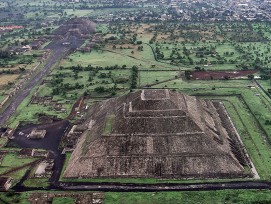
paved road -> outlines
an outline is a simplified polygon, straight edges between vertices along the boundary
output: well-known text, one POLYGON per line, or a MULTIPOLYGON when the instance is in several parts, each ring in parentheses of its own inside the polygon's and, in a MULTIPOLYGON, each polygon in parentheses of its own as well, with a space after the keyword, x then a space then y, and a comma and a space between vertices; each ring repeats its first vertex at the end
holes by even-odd
POLYGON ((262 189, 271 190, 271 182, 253 181, 236 181, 234 182, 200 183, 188 184, 190 183, 182 184, 171 183, 159 184, 132 184, 110 183, 82 183, 76 182, 78 183, 66 182, 58 182, 51 186, 46 188, 37 187, 37 188, 32 187, 18 186, 13 187, 12 189, 18 192, 40 190, 49 190, 72 191, 92 191, 115 192, 141 192, 174 191, 205 191, 214 190, 237 189, 262 189))
POLYGON ((65 47, 61 47, 57 49, 52 51, 52 56, 44 66, 42 70, 38 73, 27 83, 25 87, 21 88, 23 89, 17 93, 14 97, 12 101, 2 114, 0 116, 0 126, 3 126, 16 110, 23 100, 28 96, 31 91, 42 79, 45 75, 47 75, 50 69, 62 56, 67 50, 65 47))
POLYGON ((236 189, 271 189, 271 182, 243 181, 245 182, 239 181, 241 182, 228 182, 210 183, 206 183, 184 184, 129 184, 123 184, 115 183, 117 184, 93 183, 94 184, 86 183, 67 183, 61 182, 59 183, 63 190, 88 190, 111 191, 121 191, 119 192, 126 191, 167 191, 190 191, 209 190, 213 190, 236 189))
POLYGON ((77 48, 78 47, 80 47, 83 42, 75 37, 70 37, 70 38, 60 41, 53 42, 46 47, 49 49, 51 49, 52 53, 51 57, 49 58, 47 62, 39 73, 38 73, 33 77, 30 80, 13 98, 11 102, 8 106, 0 116, 0 127, 4 125, 8 120, 15 112, 18 107, 25 98, 29 95, 31 91, 43 78, 45 76, 48 74, 53 65, 70 51, 77 48), (66 46, 62 44, 64 42, 68 42, 71 44, 66 45, 66 46))

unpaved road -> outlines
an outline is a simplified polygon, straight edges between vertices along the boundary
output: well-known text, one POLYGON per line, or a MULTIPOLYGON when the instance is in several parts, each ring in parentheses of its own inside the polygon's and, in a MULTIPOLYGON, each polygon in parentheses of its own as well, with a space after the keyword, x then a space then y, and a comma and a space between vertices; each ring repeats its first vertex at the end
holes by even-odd
POLYGON ((61 41, 56 41, 51 43, 46 47, 52 51, 52 55, 51 56, 40 71, 28 81, 26 85, 15 95, 10 103, 0 116, 0 127, 4 125, 8 120, 15 112, 18 107, 22 102, 30 93, 33 88, 40 83, 43 78, 44 77, 48 74, 50 70, 57 62, 59 60, 62 58, 72 50, 73 50, 82 45, 82 40, 78 39, 75 37, 70 37, 67 39, 65 39, 61 41), (69 42, 70 44, 65 45, 61 44, 64 42, 69 42))

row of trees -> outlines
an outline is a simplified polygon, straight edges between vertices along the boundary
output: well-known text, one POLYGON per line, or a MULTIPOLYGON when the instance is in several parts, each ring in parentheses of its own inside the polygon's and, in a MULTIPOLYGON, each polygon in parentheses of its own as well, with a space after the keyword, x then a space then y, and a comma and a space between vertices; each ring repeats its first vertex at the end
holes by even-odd
POLYGON ((130 85, 130 89, 134 89, 137 88, 138 73, 138 68, 137 66, 133 66, 131 70, 131 74, 130 85))

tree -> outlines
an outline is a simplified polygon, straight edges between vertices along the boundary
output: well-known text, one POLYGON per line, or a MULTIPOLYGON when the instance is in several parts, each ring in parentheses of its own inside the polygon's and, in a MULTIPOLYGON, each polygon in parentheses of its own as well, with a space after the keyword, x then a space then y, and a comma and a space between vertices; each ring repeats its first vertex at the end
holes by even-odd
POLYGON ((138 73, 138 67, 137 66, 133 66, 132 68, 131 81, 130 85, 130 89, 133 89, 137 87, 137 83, 138 73))
POLYGON ((98 93, 102 93, 106 92, 106 91, 105 87, 101 86, 99 86, 95 88, 94 91, 98 93))
POLYGON ((270 79, 270 76, 266 74, 262 74, 261 76, 260 74, 260 78, 263 80, 267 80, 270 79))
POLYGON ((196 65, 195 70, 200 71, 202 70, 201 67, 197 66, 196 65))
POLYGON ((193 73, 189 70, 186 70, 185 73, 185 78, 188 80, 192 79, 191 78, 191 74, 193 73))
POLYGON ((254 75, 253 74, 249 74, 248 77, 249 80, 253 80, 254 79, 254 75))

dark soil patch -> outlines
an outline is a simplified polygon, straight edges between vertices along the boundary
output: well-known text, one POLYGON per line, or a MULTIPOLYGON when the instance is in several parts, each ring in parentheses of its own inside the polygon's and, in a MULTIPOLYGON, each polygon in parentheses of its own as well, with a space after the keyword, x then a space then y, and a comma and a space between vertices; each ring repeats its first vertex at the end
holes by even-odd
MULTIPOLYGON (((52 153, 50 157, 50 158, 54 159, 55 163, 54 164, 52 178, 51 176, 50 181, 54 183, 58 180, 63 164, 65 157, 61 153, 62 150, 59 149, 59 144, 63 135, 64 135, 66 130, 67 130, 69 123, 67 120, 62 120, 64 121, 60 121, 48 124, 38 125, 26 125, 28 126, 18 128, 14 134, 14 138, 13 140, 9 142, 8 146, 17 146, 21 148, 35 148, 48 150, 52 153), (42 139, 28 139, 27 136, 34 128, 40 129, 44 129, 46 130, 46 134, 44 138, 42 139)), ((23 181, 20 182, 23 183, 23 181)))
POLYGON ((63 136, 66 129, 70 122, 66 121, 59 121, 54 123, 39 125, 28 125, 17 129, 14 134, 14 138, 11 142, 22 148, 38 148, 43 149, 50 150, 54 152, 58 152, 59 151, 58 147, 62 136, 63 136), (34 128, 40 129, 44 129, 46 130, 46 134, 44 138, 45 139, 28 139, 27 136, 34 128))

